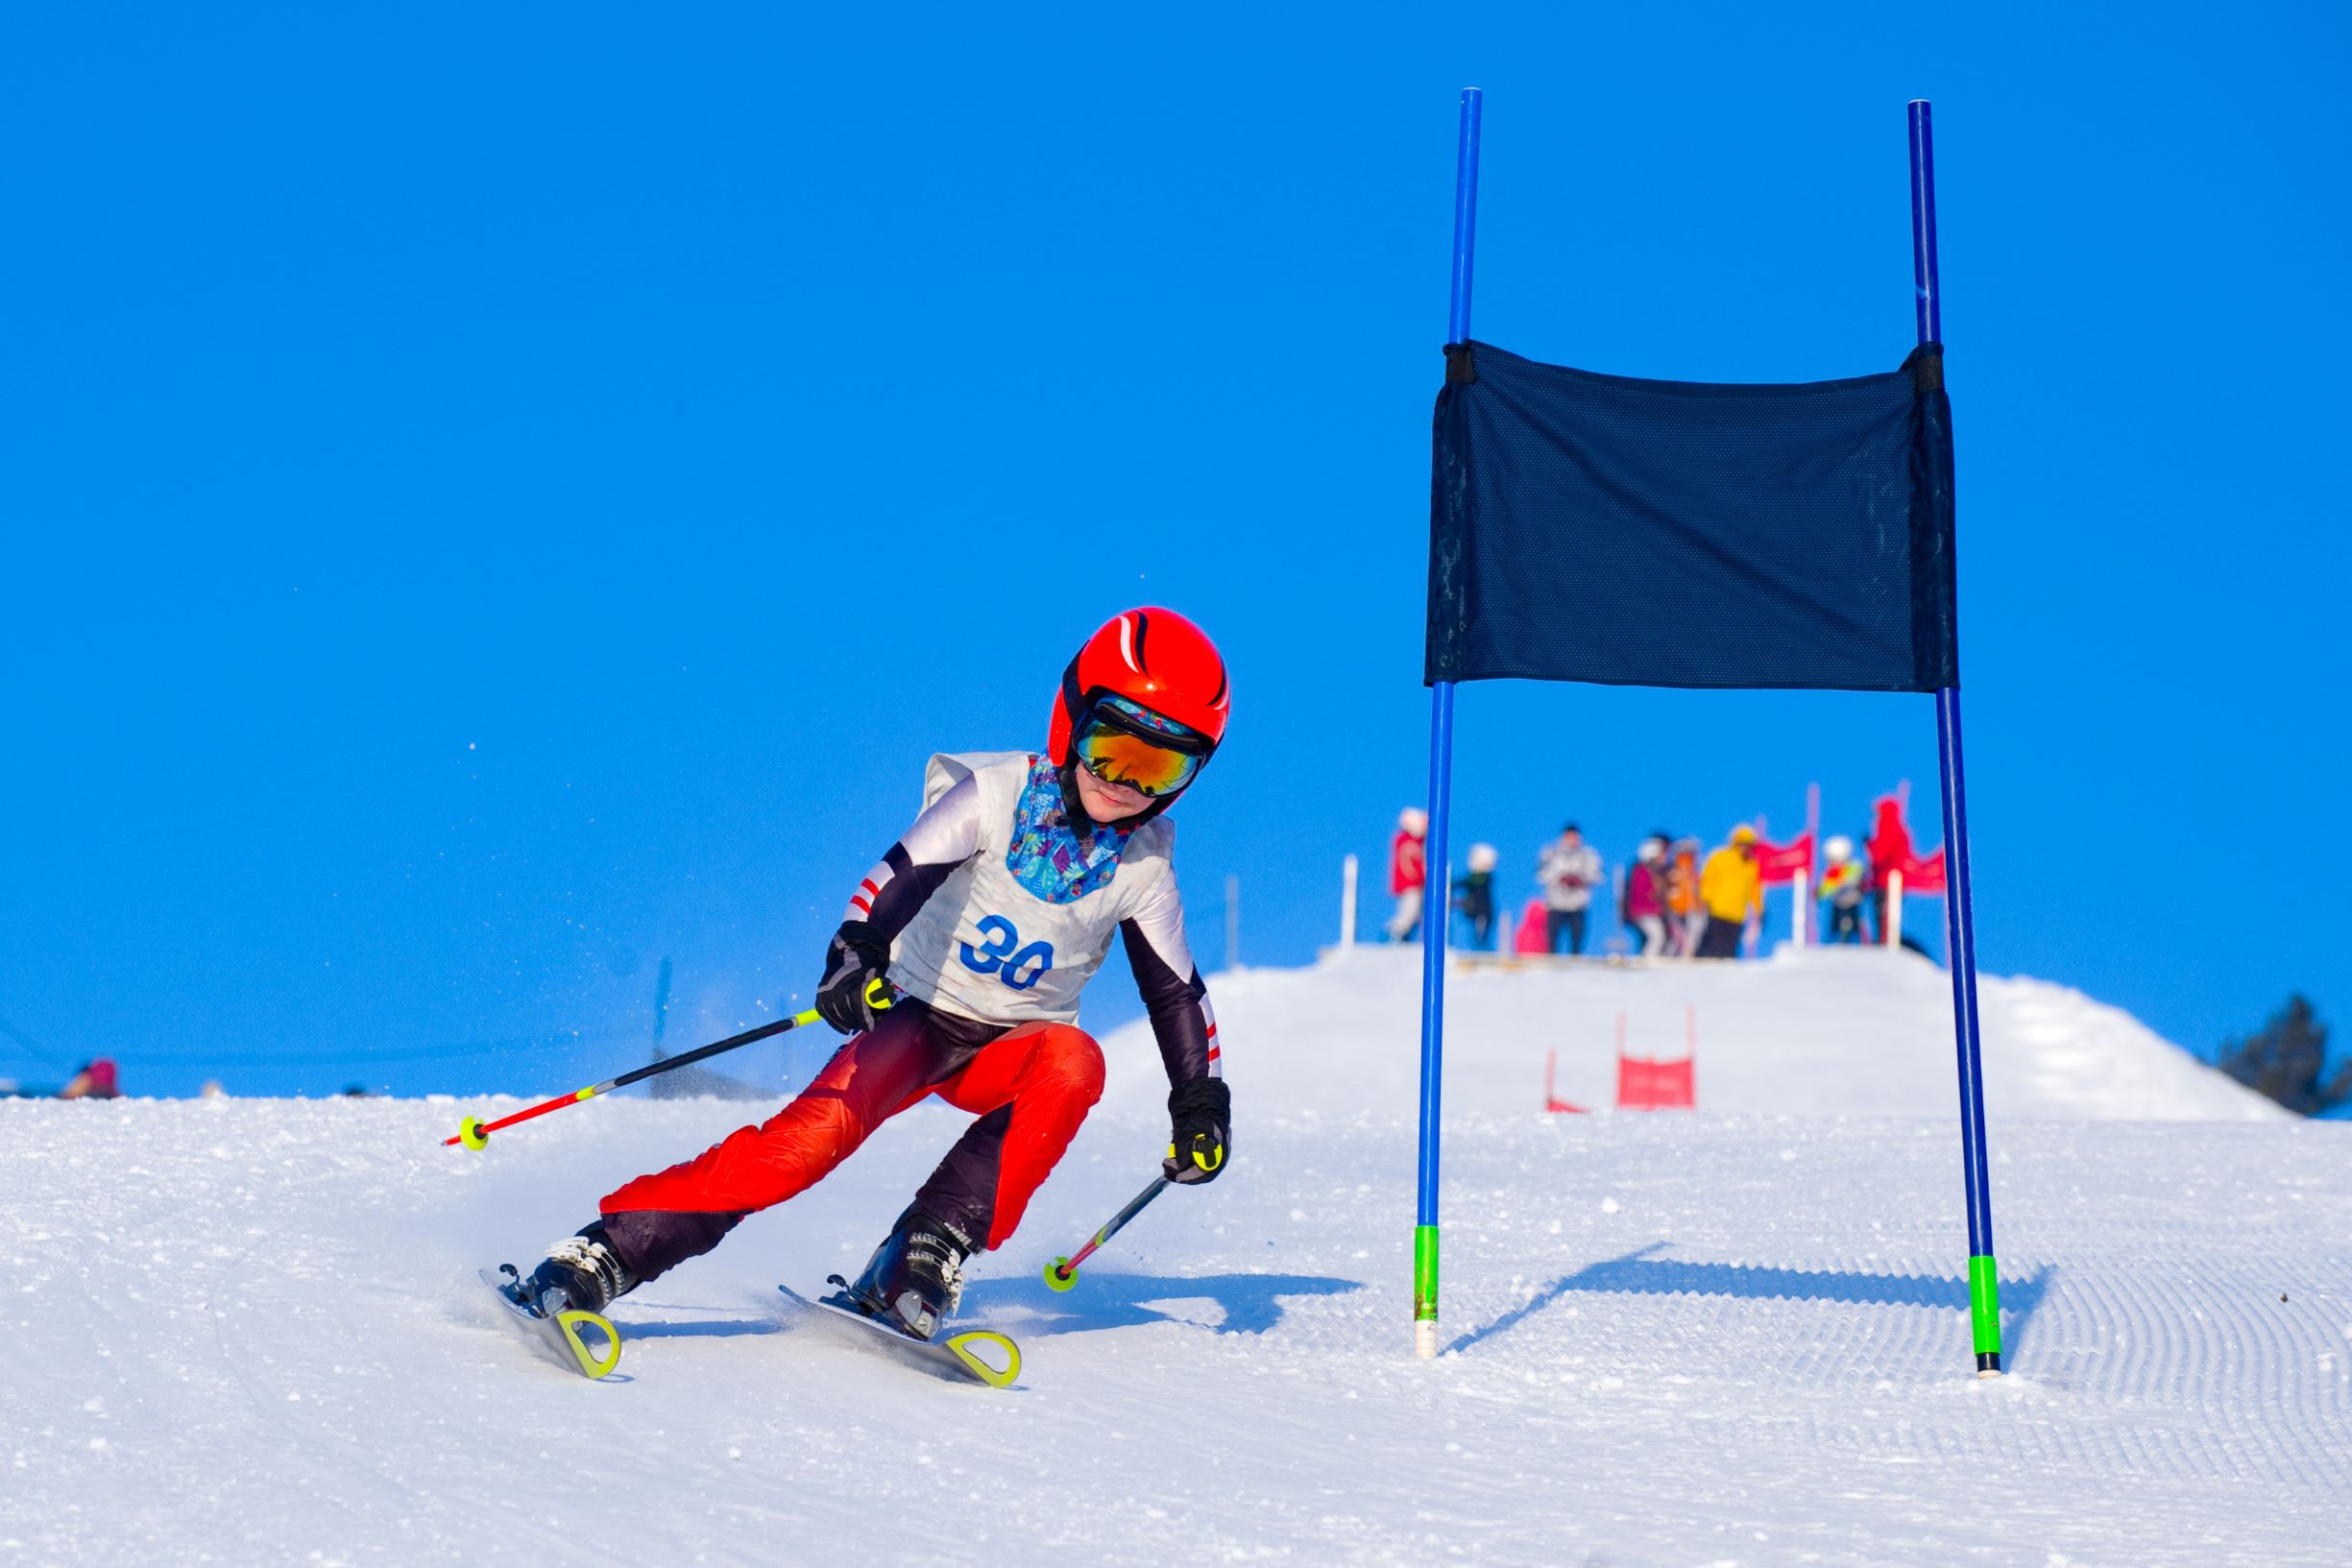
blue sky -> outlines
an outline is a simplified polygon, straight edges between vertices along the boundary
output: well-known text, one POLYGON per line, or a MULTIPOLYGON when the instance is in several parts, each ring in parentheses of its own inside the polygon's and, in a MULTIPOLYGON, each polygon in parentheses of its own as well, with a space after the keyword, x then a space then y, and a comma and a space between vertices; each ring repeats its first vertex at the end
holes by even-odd
MULTIPOLYGON (((2352 560, 2340 484, 2345 318, 2326 305, 2346 251, 2336 125, 2347 23, 2336 8, 2114 12, 1483 8, 1433 26, 1425 10, 810 18, 718 7, 684 18, 588 8, 18 9, 0 53, 0 137, 9 164, 0 641, 9 696, 0 784, 0 1075, 52 1081, 84 1055, 114 1054, 133 1092, 556 1088, 640 1059, 661 956, 676 964, 675 1041, 800 1005, 847 890, 910 814, 928 752, 1038 744, 1055 676, 1092 625, 1134 601, 1179 606, 1224 642, 1237 687, 1233 739, 1177 818, 1198 948, 1222 964, 1224 877, 1242 873, 1246 958, 1296 963, 1335 934, 1340 856, 1377 861, 1396 808, 1424 792, 1427 698, 1418 682, 1430 401, 1440 381, 1457 90, 1488 91, 1475 332, 1525 354, 1624 374, 1784 381, 1891 369, 1912 342, 1903 104, 1935 100, 1980 944, 1986 967, 2075 983, 2195 1047, 2254 1025, 2296 987, 2338 1023, 2352 1001, 2331 903, 2347 762, 2337 608, 2352 560)), ((1508 893, 1567 815, 1617 860, 1655 824, 1709 838, 1755 812, 1793 825, 1816 781, 1833 831, 1907 777, 1923 840, 1935 838, 1932 708, 1921 697, 1659 692, 1491 684, 1462 693, 1458 832, 1501 847, 1508 893)), ((802 1067, 808 1043, 743 1065, 756 1075, 802 1067)), ((1135 1010, 1113 973, 1095 1022, 1135 1010)))

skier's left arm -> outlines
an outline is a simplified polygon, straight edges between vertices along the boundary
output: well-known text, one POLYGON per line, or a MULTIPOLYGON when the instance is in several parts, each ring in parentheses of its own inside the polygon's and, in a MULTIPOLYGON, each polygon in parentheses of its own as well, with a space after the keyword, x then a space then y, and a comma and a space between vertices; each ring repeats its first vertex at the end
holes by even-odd
POLYGON ((1171 1140, 1164 1168, 1171 1180, 1193 1185, 1215 1179, 1227 1162, 1230 1146, 1230 1102, 1220 1066, 1221 1050, 1213 1010, 1184 936, 1181 903, 1173 872, 1162 874, 1134 913, 1121 923, 1122 937, 1170 1079, 1171 1140))

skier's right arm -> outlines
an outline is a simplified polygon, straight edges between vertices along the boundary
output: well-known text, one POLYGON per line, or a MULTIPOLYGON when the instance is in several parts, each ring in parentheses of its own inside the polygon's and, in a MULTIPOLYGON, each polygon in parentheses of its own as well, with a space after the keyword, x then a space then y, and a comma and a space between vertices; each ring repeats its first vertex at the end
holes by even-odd
POLYGON ((844 1034, 872 1027, 873 1011, 865 997, 870 984, 885 975, 892 942, 953 873, 979 852, 982 826, 980 788, 975 779, 966 776, 928 808, 866 876, 849 901, 844 920, 830 941, 814 1005, 822 1018, 844 1034))

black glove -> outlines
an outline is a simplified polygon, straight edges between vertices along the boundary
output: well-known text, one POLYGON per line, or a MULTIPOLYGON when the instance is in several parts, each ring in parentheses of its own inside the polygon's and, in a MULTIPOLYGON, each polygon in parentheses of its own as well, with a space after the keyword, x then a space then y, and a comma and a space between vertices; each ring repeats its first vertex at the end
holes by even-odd
POLYGON ((824 976, 817 988, 814 1006, 824 1021, 845 1035, 873 1028, 879 1013, 888 1008, 892 993, 884 978, 889 956, 888 946, 869 924, 852 920, 841 925, 829 943, 824 976))
POLYGON ((1224 1080, 1202 1076, 1175 1086, 1169 1097, 1172 1130, 1168 1155, 1163 1164, 1164 1174, 1178 1184, 1200 1184, 1214 1180, 1228 1162, 1230 1139, 1230 1095, 1224 1080))

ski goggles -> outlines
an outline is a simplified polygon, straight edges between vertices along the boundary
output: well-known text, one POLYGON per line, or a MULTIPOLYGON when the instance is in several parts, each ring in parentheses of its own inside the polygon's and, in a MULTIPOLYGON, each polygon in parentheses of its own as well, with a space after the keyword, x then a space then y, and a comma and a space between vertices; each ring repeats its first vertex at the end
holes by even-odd
POLYGON ((1153 798, 1172 796, 1191 784, 1212 749, 1205 737, 1125 701, 1111 698, 1096 705, 1074 736, 1074 761, 1105 783, 1128 787, 1153 798))

